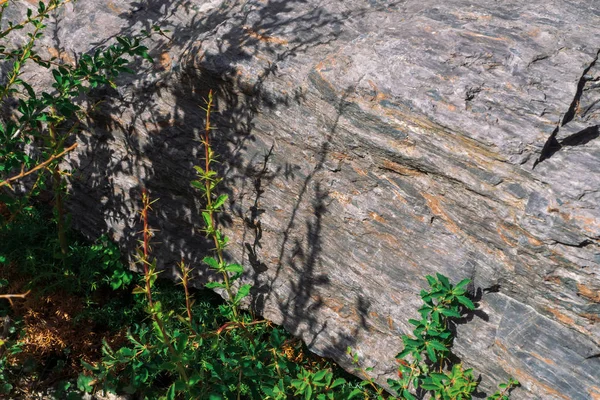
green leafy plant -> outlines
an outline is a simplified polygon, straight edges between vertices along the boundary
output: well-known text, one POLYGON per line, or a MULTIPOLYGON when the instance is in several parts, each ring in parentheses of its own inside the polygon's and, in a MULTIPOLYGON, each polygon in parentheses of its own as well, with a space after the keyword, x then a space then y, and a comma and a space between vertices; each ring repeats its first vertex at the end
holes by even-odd
MULTIPOLYGON (((472 369, 466 369, 460 364, 452 364, 449 359, 454 338, 450 325, 467 312, 475 309, 475 305, 467 296, 466 286, 471 282, 467 278, 453 286, 445 275, 437 273, 435 277, 426 276, 430 291, 422 290, 420 294, 424 304, 418 311, 421 316, 420 320, 412 319, 408 321, 414 326, 413 335, 402 335, 404 348, 396 357, 399 363, 398 372, 399 379, 388 379, 388 385, 403 399, 414 400, 425 392, 429 392, 432 398, 446 400, 462 400, 471 398, 478 385, 472 369)), ((511 389, 518 385, 517 381, 511 378, 508 383, 500 386, 501 390, 487 399, 507 399, 511 389)))
POLYGON ((144 273, 139 285, 133 290, 144 304, 151 323, 135 324, 127 333, 128 344, 115 350, 104 342, 102 361, 95 365, 83 364, 90 374, 79 375, 78 386, 81 391, 92 392, 96 387, 112 392, 136 393, 151 398, 228 399, 232 398, 273 399, 301 398, 314 399, 350 398, 351 390, 344 378, 336 376, 332 368, 317 368, 290 361, 285 350, 289 340, 281 329, 272 327, 268 321, 253 319, 252 314, 241 311, 240 302, 249 292, 251 286, 247 284, 234 288, 234 284, 243 274, 243 266, 226 262, 224 253, 228 240, 216 224, 216 216, 228 199, 215 191, 220 180, 216 171, 210 168, 215 159, 210 143, 210 117, 213 101, 210 93, 206 105, 206 121, 203 141, 205 158, 203 167, 197 167, 198 179, 191 184, 202 191, 206 207, 202 214, 206 234, 214 244, 214 255, 205 257, 203 261, 223 279, 206 284, 207 288, 224 290, 227 297, 226 303, 218 307, 205 303, 195 304, 189 288, 190 270, 183 261, 179 265, 181 273, 182 295, 178 302, 163 302, 161 292, 156 290, 157 278, 156 261, 150 256, 150 243, 153 233, 147 221, 153 204, 147 192, 143 191, 141 215, 143 227, 138 259, 144 273))
MULTIPOLYGON (((20 321, 12 321, 10 317, 9 310, 4 303, 8 302, 12 303, 15 299, 23 299, 30 293, 16 294, 9 294, 0 294, 0 323, 0 394, 10 394, 13 388, 11 381, 11 366, 8 357, 16 354, 21 351, 21 345, 18 341, 20 321)), ((8 286, 8 280, 0 278, 0 291, 8 286)), ((7 262, 0 255, 0 264, 7 262)))
POLYGON ((215 161, 215 156, 211 146, 210 134, 213 129, 210 118, 213 105, 213 98, 212 91, 210 91, 206 103, 206 122, 202 142, 205 152, 204 165, 195 167, 198 179, 191 182, 193 187, 200 190, 205 201, 206 207, 202 212, 202 216, 205 226, 204 230, 207 236, 211 238, 214 244, 214 250, 215 256, 208 256, 203 259, 204 263, 211 269, 222 276, 223 282, 211 282, 207 284, 208 288, 225 290, 232 320, 238 320, 240 303, 249 293, 252 285, 242 284, 234 294, 233 287, 234 282, 240 278, 244 271, 243 265, 225 262, 224 252, 229 240, 217 225, 215 215, 222 210, 228 199, 227 194, 215 195, 215 190, 221 179, 216 171, 212 169, 212 165, 215 161))
POLYGON ((69 293, 83 293, 89 301, 95 291, 109 287, 114 290, 129 287, 134 275, 121 260, 121 254, 117 246, 104 235, 91 244, 74 232, 65 232, 65 236, 69 238, 68 254, 57 256, 60 252, 60 244, 56 235, 57 225, 48 207, 35 207, 29 206, 13 219, 0 226, 0 257, 4 259, 6 265, 12 263, 19 266, 20 274, 29 279, 28 289, 36 288, 40 294, 57 290, 69 293))
MULTIPOLYGON (((133 291, 145 305, 151 323, 134 324, 127 334, 129 344, 114 350, 105 342, 102 362, 96 365, 83 363, 91 375, 81 375, 77 384, 82 391, 92 392, 97 387, 113 392, 135 393, 149 398, 172 399, 178 398, 195 399, 341 399, 363 398, 386 399, 390 396, 368 376, 370 369, 359 369, 366 379, 355 386, 329 368, 315 368, 306 363, 291 362, 283 350, 287 340, 280 329, 271 327, 267 321, 254 319, 240 308, 240 302, 249 292, 251 285, 235 285, 243 273, 243 266, 225 261, 224 251, 229 241, 217 225, 216 216, 226 204, 227 196, 218 194, 217 187, 221 179, 211 166, 215 159, 210 143, 211 126, 210 121, 213 99, 210 93, 206 105, 206 122, 203 140, 205 160, 203 167, 196 167, 198 179, 191 184, 204 195, 205 208, 202 212, 204 231, 214 245, 213 255, 204 257, 204 261, 222 280, 208 283, 207 288, 223 290, 227 302, 217 308, 195 306, 189 287, 190 270, 183 261, 179 265, 183 290, 179 302, 163 302, 156 288, 158 273, 155 260, 150 257, 150 243, 153 233, 148 221, 153 202, 145 190, 142 196, 142 238, 138 258, 144 272, 139 285, 133 291)), ((447 400, 470 399, 478 384, 471 370, 450 362, 453 337, 451 323, 476 307, 468 297, 465 287, 470 280, 464 280, 453 286, 445 276, 437 273, 436 277, 426 276, 431 289, 420 293, 425 304, 419 310, 422 320, 409 320, 415 327, 412 336, 402 336, 405 347, 397 357, 399 362, 399 379, 387 381, 400 399, 412 400, 429 393, 433 398, 447 400)), ((511 380, 489 399, 504 399, 518 382, 511 380)), ((354 360, 358 365, 358 357, 354 355, 354 360)))
POLYGON ((227 399, 232 398, 285 399, 292 395, 307 399, 331 399, 349 391, 344 378, 336 377, 331 369, 312 369, 290 361, 283 350, 288 339, 279 328, 274 328, 265 320, 253 320, 251 315, 240 310, 237 315, 232 313, 230 302, 223 308, 204 302, 197 304, 192 299, 188 286, 189 270, 181 263, 183 290, 180 297, 167 300, 157 286, 156 262, 151 259, 149 242, 153 232, 146 222, 152 202, 144 192, 142 214, 144 239, 139 252, 139 259, 144 268, 144 274, 134 292, 145 305, 150 321, 132 325, 126 336, 128 344, 114 350, 106 341, 102 350, 104 355, 102 361, 96 365, 82 363, 89 373, 80 375, 77 385, 81 391, 92 392, 97 388, 115 393, 135 393, 152 398, 227 399))
MULTIPOLYGON (((71 141, 79 129, 86 112, 77 99, 101 85, 116 87, 115 78, 122 73, 134 73, 128 66, 130 57, 138 56, 152 62, 146 47, 140 43, 152 34, 147 32, 132 38, 116 37, 116 43, 105 48, 97 48, 93 54, 82 54, 74 65, 59 63, 55 58, 43 59, 35 49, 35 42, 42 37, 50 13, 71 0, 50 0, 46 3, 40 0, 37 10, 28 9, 26 19, 19 23, 8 22, 8 27, 0 33, 0 62, 11 66, 5 83, 0 84, 0 102, 12 97, 17 101, 16 118, 0 120, 0 187, 12 189, 15 182, 29 176, 35 178, 31 188, 32 193, 46 186, 46 176, 50 176, 50 186, 54 194, 54 205, 60 249, 63 256, 68 253, 68 245, 66 236, 67 222, 64 207, 66 188, 65 176, 68 172, 61 169, 60 160, 66 154, 74 150, 78 144, 71 141), (51 91, 37 91, 23 77, 24 66, 30 62, 50 71, 54 81, 51 91), (10 34, 27 29, 25 45, 11 45, 6 41, 10 34)), ((17 197, 4 194, 0 200, 11 208, 22 208, 17 197)), ((9 3, 0 5, 0 20, 9 3)), ((152 30, 161 32, 157 27, 152 30)))

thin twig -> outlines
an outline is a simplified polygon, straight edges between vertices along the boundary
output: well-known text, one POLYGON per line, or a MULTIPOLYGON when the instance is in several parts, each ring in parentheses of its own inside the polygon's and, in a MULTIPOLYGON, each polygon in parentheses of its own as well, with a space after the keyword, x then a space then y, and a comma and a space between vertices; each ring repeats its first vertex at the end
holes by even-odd
POLYGON ((30 290, 25 293, 21 294, 6 294, 0 295, 0 298, 10 299, 13 298, 24 298, 28 295, 29 295, 31 291, 30 290))
MULTIPOLYGON (((21 22, 17 24, 11 26, 2 32, 0 33, 0 37, 4 37, 13 30, 20 29, 30 22, 30 21, 37 20, 41 18, 42 20, 49 15, 49 13, 59 7, 71 2, 73 0, 63 0, 65 1, 55 3, 51 5, 44 9, 44 11, 21 22)), ((0 1, 0 6, 8 1, 8 0, 4 1, 0 1)))
POLYGON ((25 293, 21 294, 8 294, 0 295, 0 299, 2 299, 3 298, 8 300, 11 306, 13 306, 13 302, 12 299, 17 298, 24 298, 28 295, 30 294, 31 290, 29 290, 25 293))
POLYGON ((54 161, 60 158, 69 152, 73 151, 79 144, 75 143, 62 151, 58 154, 53 155, 47 160, 26 172, 24 170, 23 166, 19 174, 0 182, 0 187, 7 186, 12 187, 10 183, 23 178, 41 169, 45 168, 54 161))

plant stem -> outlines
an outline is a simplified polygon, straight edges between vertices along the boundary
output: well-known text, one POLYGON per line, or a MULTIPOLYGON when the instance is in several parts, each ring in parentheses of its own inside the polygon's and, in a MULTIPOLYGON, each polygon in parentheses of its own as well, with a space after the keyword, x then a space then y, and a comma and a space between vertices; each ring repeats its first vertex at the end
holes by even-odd
POLYGON ((190 326, 194 334, 196 334, 195 330, 193 326, 193 316, 191 306, 191 300, 189 292, 188 284, 189 280, 189 271, 185 265, 185 264, 182 258, 180 265, 180 268, 182 272, 182 284, 184 288, 185 297, 186 303, 186 310, 190 326))
POLYGON ((24 298, 28 295, 30 294, 31 290, 29 290, 25 293, 21 294, 6 294, 0 295, 0 299, 6 299, 11 303, 9 304, 13 305, 12 300, 14 298, 24 298))
MULTIPOLYGON (((210 132, 212 128, 210 118, 213 105, 213 96, 212 91, 210 89, 206 103, 206 119, 203 142, 205 153, 205 177, 204 181, 205 189, 205 193, 207 204, 206 210, 209 214, 210 218, 210 224, 209 231, 215 245, 215 251, 218 258, 218 262, 221 267, 225 264, 224 260, 222 243, 217 235, 217 231, 214 214, 215 212, 212 206, 212 196, 213 180, 209 178, 210 166, 213 159, 210 141, 210 132)), ((231 287, 231 283, 227 272, 223 270, 222 274, 226 291, 228 295, 234 317, 234 319, 238 320, 238 306, 233 304, 234 295, 231 287)))
POLYGON ((0 187, 7 186, 11 187, 11 182, 13 182, 23 178, 41 169, 46 168, 54 161, 62 157, 69 152, 73 151, 79 144, 75 143, 62 151, 58 154, 53 155, 47 160, 37 165, 29 171, 25 172, 23 167, 20 173, 3 181, 0 182, 0 187))
MULTIPOLYGON (((66 236, 66 232, 64 210, 63 195, 62 178, 59 164, 49 164, 49 168, 52 173, 53 190, 55 198, 55 202, 54 206, 56 211, 58 234, 59 243, 62 255, 65 256, 68 251, 68 246, 66 236)), ((53 124, 49 124, 48 128, 54 151, 60 146, 56 133, 56 128, 53 124)))
POLYGON ((152 298, 151 284, 151 280, 154 273, 153 268, 148 268, 151 264, 149 260, 150 246, 149 242, 152 235, 152 231, 149 227, 148 218, 148 212, 151 208, 152 203, 145 187, 142 192, 142 199, 143 207, 141 213, 143 224, 143 252, 141 261, 144 265, 145 283, 146 284, 145 291, 149 305, 149 309, 153 319, 160 330, 163 342, 167 347, 174 361, 180 376, 187 384, 189 380, 187 374, 183 365, 179 359, 179 356, 174 348, 168 335, 163 321, 155 307, 155 304, 152 298))
POLYGON ((153 303, 149 270, 149 262, 150 244, 149 244, 152 233, 149 227, 148 218, 148 212, 151 208, 151 204, 149 196, 145 187, 142 192, 142 201, 143 207, 141 213, 141 217, 143 224, 143 240, 142 244, 143 252, 143 256, 142 261, 144 269, 146 295, 150 306, 152 309, 153 303))
MULTIPOLYGON (((12 31, 16 29, 20 29, 24 26, 31 21, 39 19, 40 23, 44 18, 48 16, 50 12, 59 7, 74 0, 65 0, 61 2, 60 0, 49 1, 50 5, 46 7, 44 11, 30 18, 12 26, 11 26, 2 32, 0 32, 0 38, 4 38, 7 35, 12 31)), ((0 5, 1 5, 5 2, 3 1, 0 5)))

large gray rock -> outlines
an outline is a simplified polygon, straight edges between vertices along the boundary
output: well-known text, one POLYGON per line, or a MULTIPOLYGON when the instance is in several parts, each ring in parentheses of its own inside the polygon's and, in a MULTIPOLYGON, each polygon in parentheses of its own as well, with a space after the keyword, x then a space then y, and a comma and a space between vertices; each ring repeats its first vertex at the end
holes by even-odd
POLYGON ((202 100, 211 88, 217 95, 217 147, 231 204, 222 222, 232 239, 230 254, 248 267, 246 279, 254 284, 252 305, 262 314, 302 337, 315 352, 336 358, 344 367, 353 368, 344 350, 350 345, 381 382, 394 373, 394 356, 401 348, 400 335, 411 331, 407 320, 416 316, 424 275, 440 272, 456 280, 470 278, 481 310, 459 327, 455 350, 467 365, 481 373, 484 389, 512 375, 523 384, 514 394, 515 399, 600 399, 600 138, 600 5, 598 1, 548 0, 515 1, 351 0, 149 1, 83 0, 62 10, 48 43, 65 62, 118 34, 127 35, 157 23, 171 29, 172 42, 158 38, 151 45, 156 62, 118 90, 95 93, 103 102, 90 116, 89 130, 80 135, 81 147, 71 160, 75 170, 71 203, 76 227, 93 236, 108 231, 127 249, 136 246, 140 189, 145 186, 159 200, 152 223, 159 230, 154 252, 167 269, 184 256, 206 278, 200 261, 207 246, 200 230, 200 202, 188 184, 202 152, 197 139, 203 125, 202 100))

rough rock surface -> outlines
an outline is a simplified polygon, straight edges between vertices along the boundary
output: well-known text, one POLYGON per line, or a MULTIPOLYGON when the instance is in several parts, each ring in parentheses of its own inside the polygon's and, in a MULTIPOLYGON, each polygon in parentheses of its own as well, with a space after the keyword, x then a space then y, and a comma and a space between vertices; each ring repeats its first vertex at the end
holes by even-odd
POLYGON ((598 1, 556 0, 505 1, 361 0, 256 0, 168 1, 82 0, 62 11, 48 43, 64 62, 71 62, 75 54, 159 23, 171 30, 172 41, 157 38, 150 47, 157 62, 116 91, 97 92, 103 101, 80 140, 84 145, 74 158, 72 207, 77 227, 94 236, 107 230, 126 247, 136 246, 138 196, 143 185, 158 199, 154 224, 159 230, 155 252, 167 269, 183 256, 199 268, 205 242, 199 229, 199 204, 189 184, 200 153, 197 138, 204 119, 198 107, 210 88, 217 92, 219 112, 215 114, 226 190, 233 201, 223 222, 232 238, 231 255, 248 265, 247 279, 254 283, 253 307, 303 338, 316 352, 333 357, 351 369, 345 350, 350 345, 382 381, 394 371, 393 357, 401 348, 400 335, 409 331, 408 319, 415 316, 424 275, 440 272, 456 280, 470 278, 481 309, 458 328, 456 352, 481 374, 484 389, 512 375, 523 384, 514 394, 515 399, 600 399, 600 111, 600 5, 598 1))

